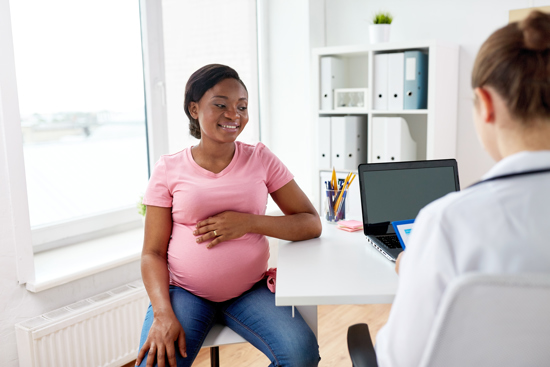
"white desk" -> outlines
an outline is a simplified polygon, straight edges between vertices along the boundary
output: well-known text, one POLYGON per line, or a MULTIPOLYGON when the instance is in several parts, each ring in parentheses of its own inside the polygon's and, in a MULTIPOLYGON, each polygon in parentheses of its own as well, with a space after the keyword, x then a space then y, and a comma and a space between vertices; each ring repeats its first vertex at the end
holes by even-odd
POLYGON ((394 269, 394 263, 388 260, 368 243, 363 232, 359 231, 350 233, 337 229, 335 225, 323 222, 323 231, 321 237, 315 239, 295 242, 279 241, 277 266, 276 301, 276 306, 344 304, 371 304, 392 303, 397 289, 397 276, 394 269))

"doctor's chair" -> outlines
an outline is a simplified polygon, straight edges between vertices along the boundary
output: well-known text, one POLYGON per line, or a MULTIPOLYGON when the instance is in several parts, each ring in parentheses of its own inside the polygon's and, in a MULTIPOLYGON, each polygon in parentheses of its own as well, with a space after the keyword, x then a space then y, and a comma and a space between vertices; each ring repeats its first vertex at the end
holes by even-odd
MULTIPOLYGON (((550 362, 550 274, 492 275, 475 273, 463 276, 451 283, 444 295, 438 311, 420 363, 421 367, 444 366, 448 367, 469 366, 500 367, 511 366, 548 366, 550 362)), ((367 324, 356 324, 348 328, 348 348, 354 367, 378 367, 375 351, 369 333, 367 324)))

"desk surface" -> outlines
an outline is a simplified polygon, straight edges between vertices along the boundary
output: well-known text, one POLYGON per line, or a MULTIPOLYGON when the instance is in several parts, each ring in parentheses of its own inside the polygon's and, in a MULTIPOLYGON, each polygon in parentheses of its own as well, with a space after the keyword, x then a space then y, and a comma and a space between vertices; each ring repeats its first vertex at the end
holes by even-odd
POLYGON ((323 231, 321 237, 309 240, 295 242, 279 241, 277 266, 276 305, 280 306, 297 305, 358 304, 392 303, 397 287, 398 278, 394 269, 394 263, 388 260, 368 243, 363 232, 359 231, 350 233, 337 229, 336 225, 323 222, 323 231))

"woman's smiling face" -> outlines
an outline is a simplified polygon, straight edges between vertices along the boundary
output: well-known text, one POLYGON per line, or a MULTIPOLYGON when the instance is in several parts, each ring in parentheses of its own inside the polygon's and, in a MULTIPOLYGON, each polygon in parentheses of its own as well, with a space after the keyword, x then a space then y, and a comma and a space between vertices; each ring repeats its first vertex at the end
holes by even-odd
POLYGON ((248 101, 248 93, 242 84, 237 79, 229 78, 221 81, 206 92, 198 102, 191 102, 189 106, 189 110, 192 116, 199 121, 201 132, 201 140, 207 139, 221 143, 234 142, 247 124, 249 118, 247 109, 248 101))

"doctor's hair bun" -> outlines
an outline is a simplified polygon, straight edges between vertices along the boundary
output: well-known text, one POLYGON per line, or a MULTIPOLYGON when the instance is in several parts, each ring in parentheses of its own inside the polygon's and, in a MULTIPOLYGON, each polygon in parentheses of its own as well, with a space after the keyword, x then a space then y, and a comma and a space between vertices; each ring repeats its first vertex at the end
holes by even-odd
POLYGON ((528 125, 530 121, 541 120, 550 121, 550 15, 536 10, 531 12, 525 20, 518 22, 511 23, 495 31, 482 45, 475 60, 472 75, 471 84, 473 89, 490 86, 502 97, 511 115, 523 124, 528 125))
POLYGON ((533 51, 542 51, 550 49, 550 14, 535 10, 530 13, 528 17, 518 23, 518 28, 523 34, 523 38, 524 48, 533 51))

